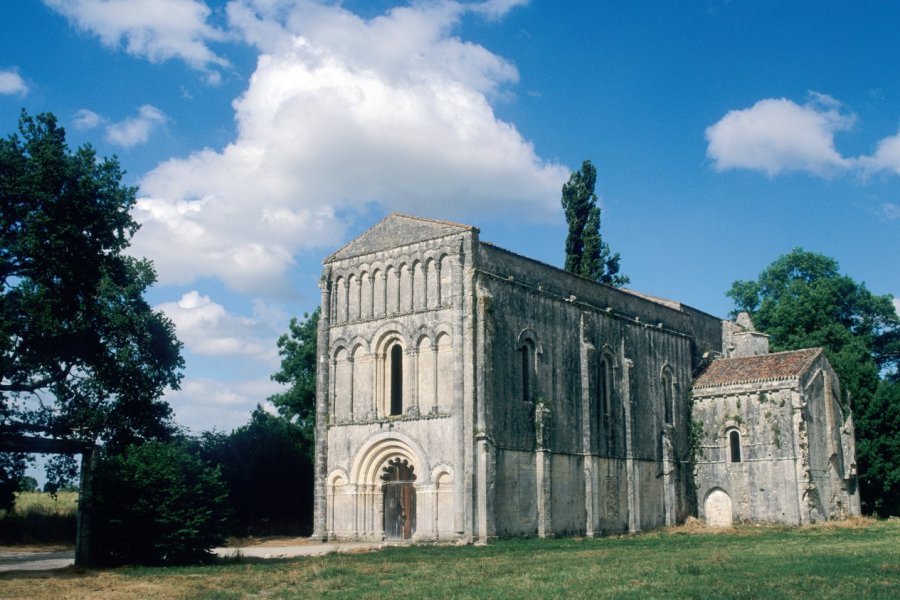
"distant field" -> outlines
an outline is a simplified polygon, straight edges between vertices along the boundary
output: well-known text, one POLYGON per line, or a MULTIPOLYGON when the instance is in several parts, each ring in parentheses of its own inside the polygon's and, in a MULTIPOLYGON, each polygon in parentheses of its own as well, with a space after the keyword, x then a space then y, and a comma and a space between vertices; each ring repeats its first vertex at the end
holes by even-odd
POLYGON ((55 499, 49 494, 42 492, 21 492, 16 494, 16 502, 13 510, 8 513, 0 510, 0 544, 28 544, 40 542, 73 543, 75 538, 75 523, 78 493, 74 492, 59 492, 55 499))
POLYGON ((74 515, 77 508, 78 492, 59 492, 55 500, 50 494, 43 492, 18 492, 16 496, 16 501, 14 509, 15 514, 22 516, 35 513, 47 515, 74 515))
POLYGON ((789 529, 751 526, 727 532, 679 529, 628 537, 592 539, 505 540, 481 547, 400 546, 373 553, 303 558, 280 561, 250 561, 186 568, 126 568, 104 571, 10 574, 0 575, 0 594, 5 598, 187 598, 196 599, 341 597, 345 598, 805 598, 851 600, 900 598, 900 520, 880 522, 859 519, 852 523, 789 529))

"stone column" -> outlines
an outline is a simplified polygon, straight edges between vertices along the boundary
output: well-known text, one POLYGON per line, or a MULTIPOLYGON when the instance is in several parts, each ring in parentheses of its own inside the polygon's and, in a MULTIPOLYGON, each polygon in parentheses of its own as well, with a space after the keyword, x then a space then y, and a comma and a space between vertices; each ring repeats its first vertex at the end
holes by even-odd
MULTIPOLYGON (((463 268, 465 263, 464 242, 460 239, 460 253, 453 265, 452 282, 455 286, 450 314, 453 327, 453 399, 452 412, 456 430, 456 452, 455 457, 459 470, 459 483, 454 486, 455 520, 457 532, 467 541, 473 541, 475 533, 474 505, 476 449, 474 436, 476 395, 475 386, 475 374, 478 364, 464 357, 475 357, 477 343, 475 339, 475 316, 476 306, 474 286, 474 270, 469 270, 464 274, 463 268)), ((442 296, 440 266, 437 262, 437 296, 439 307, 442 296)), ((473 232, 465 238, 471 256, 473 232)))
POLYGON ((663 492, 665 523, 666 527, 675 525, 676 519, 676 515, 675 506, 676 502, 675 479, 675 465, 673 456, 672 433, 670 426, 665 426, 662 436, 661 442, 663 451, 662 462, 664 491, 663 492))
POLYGON ((586 323, 587 315, 582 312, 579 325, 581 386, 582 420, 582 445, 584 488, 585 522, 585 535, 591 537, 595 535, 594 526, 595 521, 594 478, 594 457, 591 430, 591 416, 593 412, 590 403, 591 357, 594 352, 594 347, 587 339, 586 323))
POLYGON ((314 528, 311 540, 324 541, 328 535, 327 526, 327 503, 326 488, 327 466, 327 424, 329 404, 329 388, 330 372, 328 359, 330 335, 330 314, 327 308, 331 306, 330 268, 326 268, 320 280, 321 306, 317 336, 317 355, 316 414, 315 451, 314 528))
POLYGON ((535 457, 536 465, 537 520, 538 536, 542 538, 553 536, 552 517, 552 490, 551 467, 550 436, 551 425, 550 421, 551 415, 550 410, 541 401, 535 405, 535 434, 536 448, 535 457))
POLYGON ((418 383, 418 351, 411 339, 410 343, 411 347, 406 353, 408 362, 411 367, 407 370, 409 374, 406 378, 410 384, 406 389, 410 390, 410 394, 412 399, 412 403, 406 411, 408 415, 416 417, 420 415, 418 383))
MULTIPOLYGON (((439 380, 438 373, 438 353, 437 334, 434 340, 432 340, 431 346, 432 368, 432 402, 431 413, 436 415, 439 411, 438 404, 438 384, 439 380)), ((452 374, 451 376, 451 384, 452 382, 452 374)))
POLYGON ((633 365, 632 359, 624 358, 624 340, 623 342, 623 366, 622 401, 624 410, 625 428, 625 440, 628 508, 629 532, 635 533, 640 531, 640 516, 639 475, 634 457, 633 440, 631 389, 631 372, 633 365))

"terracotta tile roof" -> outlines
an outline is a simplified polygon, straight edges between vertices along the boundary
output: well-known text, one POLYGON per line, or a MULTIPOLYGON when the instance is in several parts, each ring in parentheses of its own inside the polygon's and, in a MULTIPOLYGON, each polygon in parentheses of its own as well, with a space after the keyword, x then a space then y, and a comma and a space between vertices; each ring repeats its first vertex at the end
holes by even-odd
POLYGON ((767 354, 750 357, 719 359, 710 364, 694 381, 694 387, 705 387, 768 380, 788 379, 801 375, 822 352, 821 348, 807 349, 767 354))

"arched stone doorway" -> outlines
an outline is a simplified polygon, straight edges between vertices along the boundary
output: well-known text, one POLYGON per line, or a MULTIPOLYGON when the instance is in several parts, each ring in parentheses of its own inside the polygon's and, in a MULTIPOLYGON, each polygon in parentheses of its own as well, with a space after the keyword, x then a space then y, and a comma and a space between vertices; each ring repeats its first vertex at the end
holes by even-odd
POLYGON ((732 502, 731 498, 724 490, 718 489, 714 489, 708 495, 704 504, 706 521, 707 525, 714 527, 731 527, 733 523, 732 502))
POLYGON ((384 532, 387 539, 400 540, 407 540, 412 538, 416 528, 416 491, 414 485, 416 477, 413 466, 405 459, 395 458, 388 461, 381 473, 383 497, 384 532))

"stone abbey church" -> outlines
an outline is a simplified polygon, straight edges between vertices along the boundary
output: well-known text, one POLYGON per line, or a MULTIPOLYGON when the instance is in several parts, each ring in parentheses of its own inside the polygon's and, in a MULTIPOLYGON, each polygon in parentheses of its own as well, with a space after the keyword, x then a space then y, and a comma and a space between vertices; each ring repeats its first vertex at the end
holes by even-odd
POLYGON ((820 349, 768 353, 768 341, 743 314, 736 322, 724 321, 677 302, 601 285, 479 240, 477 228, 393 213, 324 261, 318 347, 315 536, 321 539, 486 541, 499 536, 597 535, 639 531, 681 523, 691 515, 714 525, 748 522, 808 523, 859 514, 852 417, 833 369, 820 349))

